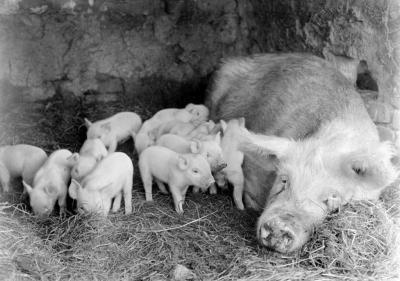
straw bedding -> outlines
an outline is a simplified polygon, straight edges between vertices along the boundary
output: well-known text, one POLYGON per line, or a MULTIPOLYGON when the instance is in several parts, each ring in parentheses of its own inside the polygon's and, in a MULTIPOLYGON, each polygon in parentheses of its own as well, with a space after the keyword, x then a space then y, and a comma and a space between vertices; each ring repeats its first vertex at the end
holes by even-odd
MULTIPOLYGON (((181 216, 174 212, 172 198, 155 192, 154 203, 146 203, 136 164, 137 156, 133 151, 133 145, 130 141, 119 147, 133 159, 136 170, 133 189, 133 214, 125 216, 122 210, 103 219, 92 216, 77 215, 72 212, 65 218, 58 218, 57 211, 48 219, 38 219, 31 214, 26 200, 21 200, 19 196, 22 188, 17 180, 14 184, 14 192, 0 195, 0 280, 168 280, 172 279, 213 280, 399 280, 399 193, 397 185, 387 189, 378 203, 362 202, 350 204, 328 217, 321 226, 316 229, 311 239, 299 252, 289 255, 278 254, 259 247, 255 239, 255 226, 258 214, 253 212, 241 212, 235 209, 228 190, 217 195, 189 194, 184 207, 185 213, 181 216), (191 276, 179 277, 175 273, 178 265, 191 271, 191 276)), ((48 152, 58 148, 67 148, 77 152, 85 137, 82 118, 87 117, 93 120, 106 117, 123 110, 137 111, 145 120, 159 108, 146 108, 141 105, 124 102, 111 103, 106 106, 85 104, 82 101, 65 110, 63 100, 54 99, 42 104, 20 104, 2 108, 0 116, 0 144, 28 143, 42 147, 48 152)), ((69 202, 69 208, 73 207, 73 202, 69 202)))

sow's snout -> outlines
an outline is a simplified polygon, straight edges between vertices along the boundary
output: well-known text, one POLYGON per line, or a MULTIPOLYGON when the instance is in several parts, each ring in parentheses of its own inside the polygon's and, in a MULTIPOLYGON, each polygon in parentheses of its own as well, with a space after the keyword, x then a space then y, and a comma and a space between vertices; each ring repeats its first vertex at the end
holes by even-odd
POLYGON ((270 249, 283 253, 288 253, 296 250, 302 246, 309 238, 309 231, 306 230, 306 228, 299 224, 299 222, 294 216, 290 215, 286 215, 284 216, 279 216, 269 220, 263 221, 259 221, 258 228, 258 239, 260 244, 270 249))

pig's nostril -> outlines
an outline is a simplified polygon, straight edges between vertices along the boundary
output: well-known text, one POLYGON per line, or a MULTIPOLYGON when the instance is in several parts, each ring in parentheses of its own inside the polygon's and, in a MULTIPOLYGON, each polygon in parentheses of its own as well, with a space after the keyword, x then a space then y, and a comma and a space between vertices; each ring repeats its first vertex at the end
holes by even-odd
POLYGON ((270 245, 270 242, 271 236, 273 232, 271 227, 266 223, 260 227, 259 233, 259 237, 260 241, 263 245, 268 246, 270 245))
POLYGON ((290 248, 292 244, 294 239, 293 235, 289 232, 285 232, 282 234, 281 247, 286 250, 290 248))
POLYGON ((223 169, 227 167, 227 163, 223 163, 218 166, 220 167, 218 168, 223 169))

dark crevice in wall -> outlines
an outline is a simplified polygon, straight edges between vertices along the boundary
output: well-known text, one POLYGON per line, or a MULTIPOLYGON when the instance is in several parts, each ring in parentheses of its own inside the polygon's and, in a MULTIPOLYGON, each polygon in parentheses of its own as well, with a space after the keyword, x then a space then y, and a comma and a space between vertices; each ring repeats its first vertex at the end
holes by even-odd
POLYGON ((368 65, 366 61, 365 60, 361 60, 358 66, 357 71, 357 79, 356 84, 358 89, 363 90, 367 90, 374 91, 378 92, 379 90, 378 85, 375 79, 373 78, 371 73, 369 69, 368 70, 368 65))

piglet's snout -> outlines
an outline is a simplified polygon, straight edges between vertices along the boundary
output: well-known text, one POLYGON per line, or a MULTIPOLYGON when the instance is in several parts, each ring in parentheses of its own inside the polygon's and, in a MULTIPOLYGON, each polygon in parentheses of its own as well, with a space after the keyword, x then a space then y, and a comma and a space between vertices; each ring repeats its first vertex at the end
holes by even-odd
POLYGON ((227 167, 227 163, 223 162, 223 163, 218 164, 215 170, 215 172, 218 172, 226 168, 227 167))
POLYGON ((264 223, 260 225, 258 231, 260 244, 276 251, 284 253, 290 252, 295 250, 299 244, 301 239, 297 233, 296 235, 296 230, 292 228, 290 223, 278 217, 264 223))
POLYGON ((205 182, 204 187, 207 188, 216 181, 214 179, 212 176, 210 177, 203 182, 205 182))

